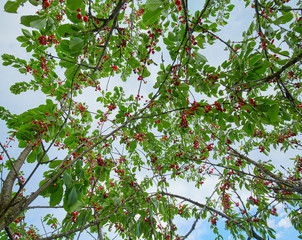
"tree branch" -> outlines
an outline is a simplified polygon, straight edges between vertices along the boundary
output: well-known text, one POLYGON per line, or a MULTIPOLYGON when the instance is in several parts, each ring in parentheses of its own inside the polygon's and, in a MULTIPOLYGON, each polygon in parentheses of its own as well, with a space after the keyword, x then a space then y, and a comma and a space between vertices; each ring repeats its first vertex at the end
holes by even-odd
MULTIPOLYGON (((220 216, 227 219, 227 220, 232 222, 236 225, 241 229, 244 231, 246 231, 246 228, 237 221, 232 218, 224 213, 217 210, 213 208, 206 205, 207 204, 202 204, 198 202, 192 200, 188 198, 175 194, 170 193, 162 192, 163 195, 167 195, 169 196, 178 198, 191 203, 197 206, 208 210, 215 213, 220 216)), ((254 232, 252 232, 253 236, 254 237, 258 240, 265 240, 260 236, 258 235, 254 232)))
POLYGON ((5 231, 6 231, 10 240, 16 240, 16 238, 14 237, 12 232, 10 228, 9 227, 5 227, 5 231))
POLYGON ((19 172, 27 157, 32 150, 33 144, 35 143, 29 143, 21 153, 13 165, 12 169, 9 172, 3 184, 3 186, 1 190, 0 201, 0 216, 3 216, 5 212, 7 209, 8 205, 12 198, 12 189, 15 181, 18 175, 17 173, 19 172))
MULTIPOLYGON (((274 73, 270 75, 263 78, 249 81, 245 83, 243 83, 239 85, 234 85, 231 87, 235 88, 244 84, 249 83, 255 83, 260 82, 257 86, 263 85, 264 83, 268 82, 281 75, 285 70, 293 65, 302 59, 302 52, 295 57, 290 60, 277 71, 274 73)), ((255 87, 253 86, 245 88, 249 91, 255 87)))
POLYGON ((268 170, 262 165, 259 163, 251 159, 250 158, 239 153, 233 149, 234 153, 231 153, 229 154, 240 158, 243 159, 252 164, 260 170, 260 171, 269 176, 279 185, 282 184, 288 187, 293 189, 295 188, 296 190, 297 192, 302 193, 302 191, 300 188, 296 188, 294 187, 296 186, 288 181, 287 181, 268 170))

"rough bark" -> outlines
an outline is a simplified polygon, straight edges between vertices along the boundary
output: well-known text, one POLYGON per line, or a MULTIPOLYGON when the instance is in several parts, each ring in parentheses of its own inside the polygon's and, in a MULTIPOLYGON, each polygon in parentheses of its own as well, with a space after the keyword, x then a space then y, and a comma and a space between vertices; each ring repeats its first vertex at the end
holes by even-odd
POLYGON ((3 184, 0 195, 0 230, 1 230, 9 225, 24 209, 22 206, 24 205, 26 199, 22 196, 20 196, 16 197, 12 202, 13 198, 12 193, 14 184, 18 176, 17 174, 20 170, 30 152, 31 152, 33 144, 29 144, 21 153, 17 159, 14 164, 14 168, 11 169, 8 174, 3 184))

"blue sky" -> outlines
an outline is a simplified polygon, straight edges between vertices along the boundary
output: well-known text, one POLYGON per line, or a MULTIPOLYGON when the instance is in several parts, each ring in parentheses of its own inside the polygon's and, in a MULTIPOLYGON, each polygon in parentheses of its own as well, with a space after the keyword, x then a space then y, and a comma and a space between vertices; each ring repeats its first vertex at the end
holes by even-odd
MULTIPOLYGON (((0 103, 12 112, 17 114, 29 109, 37 106, 44 102, 45 96, 38 92, 29 92, 18 95, 14 95, 10 93, 9 89, 12 84, 25 78, 30 79, 29 77, 19 74, 18 70, 10 67, 3 67, 0 59, 1 64, 0 69, 1 74, 0 103)), ((6 53, 13 54, 18 57, 27 59, 28 55, 25 50, 20 48, 20 44, 15 38, 21 34, 20 16, 26 14, 32 14, 29 8, 21 8, 18 14, 8 14, 3 11, 4 0, 0 2, 0 20, 2 32, 0 39, 1 48, 0 49, 0 54, 6 53)), ((230 26, 222 30, 219 34, 225 40, 230 39, 239 40, 241 36, 241 30, 246 28, 249 24, 248 20, 253 14, 252 9, 245 9, 241 3, 241 7, 236 7, 230 18, 230 26)), ((298 235, 293 229, 289 221, 280 208, 280 217, 271 220, 269 224, 277 231, 277 239, 282 240, 297 239, 298 235)), ((215 47, 210 47, 200 53, 206 56, 210 63, 217 66, 225 56, 223 52, 224 46, 220 48, 215 45, 215 47)), ((189 239, 206 239, 215 239, 209 228, 209 223, 204 221, 200 221, 189 239)), ((198 200, 202 192, 192 191, 188 187, 185 182, 180 184, 178 181, 177 185, 172 185, 171 189, 176 192, 181 192, 186 191, 186 196, 198 200)), ((40 225, 40 217, 36 217, 42 211, 28 211, 28 218, 32 222, 40 225)), ((0 121, 0 140, 2 143, 5 141, 7 129, 3 121, 0 121)), ((180 232, 185 234, 191 226, 191 221, 186 221, 179 221, 181 227, 179 228, 180 232)), ((289 155, 280 155, 277 151, 271 155, 276 158, 278 163, 285 162, 289 155)), ((194 4, 203 4, 203 1, 192 1, 192 8, 194 8, 194 4)), ((227 232, 222 231, 225 239, 231 240, 227 232)), ((16 156, 19 152, 13 148, 10 153, 16 156)), ((84 234, 81 239, 86 239, 84 234)), ((37 202, 37 204, 42 204, 42 202, 37 202)), ((32 191, 29 187, 28 192, 32 191)), ((257 154, 255 157, 260 158, 257 154)), ((87 96, 83 96, 84 100, 87 96)), ((37 182, 32 184, 39 184, 37 182)), ((219 223, 219 226, 223 224, 219 223)))

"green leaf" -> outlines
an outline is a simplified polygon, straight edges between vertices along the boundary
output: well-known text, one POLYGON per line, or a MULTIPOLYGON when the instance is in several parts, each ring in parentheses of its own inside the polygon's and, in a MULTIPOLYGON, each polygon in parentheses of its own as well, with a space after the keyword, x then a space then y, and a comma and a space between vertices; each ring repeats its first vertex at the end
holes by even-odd
POLYGON ((83 208, 84 205, 83 202, 82 202, 79 200, 77 200, 73 205, 69 207, 69 212, 77 211, 83 208))
POLYGON ((146 67, 143 71, 143 77, 145 78, 150 76, 152 74, 150 72, 146 67))
POLYGON ((221 129, 225 129, 226 128, 226 124, 225 120, 221 117, 219 117, 218 121, 218 125, 219 125, 221 129))
POLYGON ((161 0, 147 0, 146 3, 146 8, 150 10, 151 11, 155 11, 161 6, 162 2, 161 0))
POLYGON ((278 121, 278 117, 280 110, 278 104, 274 104, 276 105, 272 105, 267 113, 268 116, 271 122, 273 123, 278 121))
POLYGON ((49 161, 49 157, 46 153, 42 161, 43 162, 48 162, 49 161))
MULTIPOLYGON (((70 41, 68 40, 62 39, 64 40, 61 40, 60 48, 61 48, 63 52, 65 52, 69 54, 70 52, 69 45, 70 41)), ((74 62, 75 61, 73 61, 67 57, 64 56, 64 59, 74 62)), ((64 64, 64 62, 67 64, 67 60, 66 63, 65 61, 61 60, 60 63, 61 66, 65 67, 67 66, 63 66, 61 63, 63 62, 64 64)), ((71 63, 69 64, 73 64, 73 65, 75 64, 71 63)))
POLYGON ((82 51, 83 45, 84 42, 82 38, 76 37, 74 37, 70 40, 69 47, 72 53, 80 53, 82 51))
MULTIPOLYGON (((75 75, 77 71, 78 67, 78 66, 75 65, 67 69, 66 70, 64 74, 67 79, 72 79, 75 75)), ((75 141, 75 137, 72 135, 65 139, 65 144, 69 144, 73 142, 71 141, 75 141), (67 140, 70 139, 72 140, 67 140)))
POLYGON ((267 69, 267 67, 264 63, 260 61, 261 62, 257 62, 254 66, 252 70, 252 72, 257 74, 261 75, 265 73, 267 69))
POLYGON ((63 160, 55 160, 51 162, 50 161, 49 168, 53 169, 57 167, 62 161, 63 160))
POLYGON ((193 52, 195 53, 193 55, 197 63, 199 64, 203 62, 207 62, 208 61, 206 57, 203 55, 197 52, 193 52))
POLYGON ((159 212, 163 215, 164 219, 166 218, 167 214, 163 204, 159 204, 159 212))
POLYGON ((281 24, 285 24, 292 20, 293 18, 293 14, 290 12, 283 12, 283 16, 280 17, 273 22, 277 25, 281 24))
POLYGON ((290 12, 287 12, 283 15, 282 20, 282 24, 285 24, 289 22, 293 19, 293 15, 292 12, 288 11, 290 12))
POLYGON ((18 147, 21 148, 25 148, 27 146, 27 142, 23 140, 20 140, 19 143, 18 147))
POLYGON ((252 57, 251 58, 249 61, 249 66, 252 66, 259 61, 262 57, 260 54, 258 54, 252 57))
POLYGON ((231 4, 227 6, 227 11, 231 11, 230 12, 234 9, 235 5, 233 4, 231 4))
POLYGON ((73 205, 77 202, 78 198, 78 194, 76 189, 77 188, 73 187, 70 192, 68 196, 68 198, 67 203, 69 207, 73 205))
POLYGON ((147 30, 148 28, 143 21, 139 21, 139 23, 138 23, 140 28, 144 30, 147 30))
POLYGON ((67 0, 67 8, 69 8, 71 10, 76 10, 82 6, 83 2, 82 0, 67 0))
POLYGON ((265 112, 269 111, 271 106, 270 105, 260 104, 256 107, 256 108, 263 112, 265 112))
POLYGON ((76 162, 76 174, 77 176, 81 176, 82 173, 83 175, 83 170, 82 165, 83 167, 83 161, 80 160, 76 162))
POLYGON ((130 148, 129 151, 132 152, 136 149, 137 143, 137 141, 133 140, 135 141, 131 141, 129 145, 130 148))
MULTIPOLYGON (((49 197, 50 195, 49 191, 51 187, 52 186, 48 186, 41 194, 41 196, 45 198, 45 197, 49 197)), ((47 181, 47 179, 43 179, 45 180, 42 180, 39 184, 40 187, 44 185, 47 181)))
POLYGON ((24 129, 20 129, 19 132, 16 133, 16 137, 20 140, 29 140, 33 139, 33 135, 32 132, 28 131, 24 129))
POLYGON ((299 33, 302 34, 302 26, 296 26, 294 29, 294 31, 299 33))
POLYGON ((27 37, 30 38, 32 37, 31 33, 27 30, 26 29, 22 29, 23 34, 27 37))
POLYGON ((30 22, 30 27, 32 27, 40 30, 41 29, 45 28, 46 26, 47 20, 45 18, 41 18, 30 22))
POLYGON ((4 6, 4 10, 9 13, 17 13, 17 10, 22 2, 23 1, 17 0, 19 1, 7 1, 5 5, 4 6))
POLYGON ((133 57, 132 57, 128 60, 128 64, 132 67, 130 68, 134 69, 141 66, 140 65, 140 64, 138 60, 133 57))
POLYGON ((29 0, 30 3, 35 6, 38 6, 39 2, 36 0, 29 0))
POLYGON ((57 184, 57 186, 54 192, 50 194, 50 199, 49 203, 50 207, 53 207, 59 204, 61 201, 63 197, 63 185, 61 184, 57 184))
POLYGON ((165 129, 171 129, 171 123, 168 121, 162 120, 164 121, 161 121, 162 124, 165 129))
POLYGON ((21 16, 20 21, 21 19, 21 24, 25 25, 23 26, 31 27, 30 24, 30 23, 39 19, 40 19, 40 17, 36 15, 28 15, 24 16, 21 16))
POLYGON ((168 38, 169 40, 174 42, 176 39, 175 35, 171 32, 168 33, 168 38))
POLYGON ((113 201, 114 205, 117 205, 121 202, 122 198, 116 196, 116 197, 113 198, 113 201))
POLYGON ((46 104, 49 105, 53 105, 51 106, 55 105, 51 99, 46 99, 46 104))
POLYGON ((248 37, 250 34, 251 36, 255 28, 255 24, 256 23, 252 22, 249 27, 247 33, 248 37))
POLYGON ((283 109, 279 109, 281 110, 282 118, 286 121, 290 121, 291 119, 291 117, 289 113, 285 110, 283 109))
POLYGON ((27 42, 28 38, 24 36, 18 36, 16 39, 20 42, 27 42))
POLYGON ((178 87, 180 90, 184 91, 188 91, 189 89, 189 85, 185 83, 181 83, 178 87))
POLYGON ((26 47, 26 51, 29 52, 31 52, 34 47, 32 45, 28 45, 30 46, 26 47))
POLYGON ((8 54, 2 54, 1 56, 4 62, 5 61, 13 60, 16 58, 12 55, 8 54))
POLYGON ((280 54, 284 55, 289 57, 290 55, 291 54, 287 51, 281 51, 280 54))
POLYGON ((28 163, 32 163, 35 162, 37 155, 36 151, 33 151, 28 155, 27 160, 28 163))
POLYGON ((79 31, 80 29, 75 28, 75 25, 73 24, 64 24, 60 26, 57 29, 57 33, 62 37, 66 37, 66 34, 69 33, 75 33, 79 31))
POLYGON ((63 175, 63 180, 64 184, 68 187, 71 187, 72 183, 72 178, 66 171, 63 175))
POLYGON ((144 15, 143 16, 143 20, 146 25, 151 25, 157 22, 158 21, 159 21, 161 14, 162 8, 159 8, 155 11, 146 11, 144 15))
POLYGON ((163 40, 164 44, 169 45, 173 45, 176 43, 168 38, 163 38, 163 40))
MULTIPOLYGON (((89 219, 89 218, 86 211, 82 211, 84 212, 81 212, 77 220, 77 222, 79 226, 83 225, 83 224, 85 220, 85 219, 89 219)), ((90 213, 91 215, 91 211, 90 209, 90 213)))
POLYGON ((246 122, 244 126, 243 127, 244 132, 245 132, 249 135, 247 136, 252 136, 254 132, 254 130, 251 123, 250 122, 246 122))
POLYGON ((55 27, 54 24, 55 22, 53 18, 51 17, 50 17, 46 19, 46 23, 47 29, 52 29, 50 28, 55 27))

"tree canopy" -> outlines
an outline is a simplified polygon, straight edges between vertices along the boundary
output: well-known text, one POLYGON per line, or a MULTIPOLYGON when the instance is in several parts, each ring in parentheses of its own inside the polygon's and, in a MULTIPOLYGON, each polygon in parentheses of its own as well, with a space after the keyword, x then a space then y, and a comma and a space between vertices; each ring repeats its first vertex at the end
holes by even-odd
POLYGON ((302 158, 301 152, 302 113, 301 84, 302 32, 302 2, 285 0, 208 0, 200 1, 176 0, 8 0, 4 7, 5 11, 12 14, 25 5, 30 7, 32 14, 21 16, 22 35, 16 38, 30 57, 26 60, 10 54, 2 54, 2 64, 16 68, 21 74, 30 76, 31 80, 12 83, 10 90, 14 95, 30 91, 38 91, 44 94, 47 100, 20 114, 15 114, 13 109, 0 108, 0 117, 9 130, 6 141, 1 139, 0 239, 79 239, 83 231, 89 232, 94 239, 109 239, 105 232, 114 231, 120 239, 187 239, 195 229, 198 221, 207 220, 217 239, 222 239, 221 230, 229 232, 234 239, 266 239, 275 238, 276 231, 267 223, 278 216, 278 211, 285 211, 295 230, 302 235, 302 158), (220 32, 228 26, 229 17, 236 12, 239 4, 254 11, 250 18, 246 17, 247 28, 242 31, 240 40, 224 39, 220 32), (34 208, 43 208, 44 230, 31 225, 25 216, 34 208), (207 60, 216 46, 224 46, 220 62, 211 65, 207 60), (179 233, 179 222, 193 220, 184 234, 179 233), (34 182, 39 182, 39 187, 30 193, 25 190, 34 182), (41 198, 46 200, 47 206, 35 205, 34 201, 41 198), (13 155, 10 146, 15 141, 15 146, 21 154, 13 155), (194 199, 187 195, 188 191, 200 193, 200 197, 194 199), (189 183, 190 190, 181 188, 174 190, 184 182, 189 183), (273 152, 285 155, 284 165, 273 152), (64 210, 64 217, 54 214, 54 209, 64 210), (289 152, 294 153, 294 157, 287 157, 289 152), (30 169, 30 174, 24 173, 24 169, 30 169), (42 171, 43 177, 37 178, 42 171))

